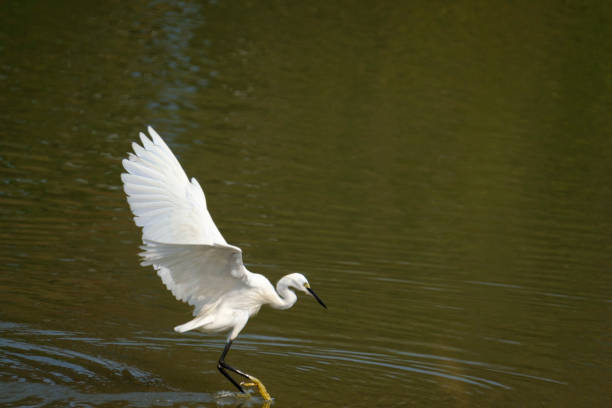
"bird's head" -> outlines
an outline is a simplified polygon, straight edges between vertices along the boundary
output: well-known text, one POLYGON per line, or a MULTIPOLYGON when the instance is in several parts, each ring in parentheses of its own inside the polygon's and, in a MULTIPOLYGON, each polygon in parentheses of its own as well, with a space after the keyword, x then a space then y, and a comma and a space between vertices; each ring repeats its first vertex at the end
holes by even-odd
POLYGON ((316 301, 322 306, 327 309, 327 307, 311 288, 309 283, 305 276, 299 273, 293 273, 285 277, 288 281, 288 286, 305 293, 315 298, 316 301))

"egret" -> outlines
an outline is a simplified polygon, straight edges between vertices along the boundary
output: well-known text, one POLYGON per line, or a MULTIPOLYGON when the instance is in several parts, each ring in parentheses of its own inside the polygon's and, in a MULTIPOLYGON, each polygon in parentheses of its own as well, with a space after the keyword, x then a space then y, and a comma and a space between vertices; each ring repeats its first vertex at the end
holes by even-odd
POLYGON ((293 289, 311 295, 322 307, 327 307, 311 288, 305 276, 298 273, 292 273, 281 278, 276 285, 276 290, 265 276, 248 271, 244 265, 241 249, 227 243, 208 212, 204 192, 195 177, 189 180, 181 165, 167 145, 155 130, 149 126, 148 131, 150 138, 140 132, 141 145, 132 142, 133 152, 121 162, 127 173, 121 174, 124 190, 136 225, 142 228, 141 265, 153 267, 167 288, 176 298, 193 306, 193 319, 174 328, 179 333, 195 330, 206 332, 228 332, 226 343, 218 361, 217 368, 240 392, 244 393, 243 386, 256 386, 265 401, 272 399, 262 382, 255 377, 229 365, 224 361, 232 344, 251 317, 259 311, 262 305, 267 304, 276 309, 288 309, 295 304, 297 297, 293 289), (230 375, 228 370, 247 380, 239 383, 230 375))

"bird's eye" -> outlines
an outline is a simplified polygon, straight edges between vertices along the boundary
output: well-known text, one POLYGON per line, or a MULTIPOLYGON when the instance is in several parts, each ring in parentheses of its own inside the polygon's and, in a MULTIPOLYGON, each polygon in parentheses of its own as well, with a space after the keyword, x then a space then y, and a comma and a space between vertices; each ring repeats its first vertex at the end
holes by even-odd
POLYGON ((305 288, 309 288, 310 287, 308 282, 306 282, 303 284, 305 288))

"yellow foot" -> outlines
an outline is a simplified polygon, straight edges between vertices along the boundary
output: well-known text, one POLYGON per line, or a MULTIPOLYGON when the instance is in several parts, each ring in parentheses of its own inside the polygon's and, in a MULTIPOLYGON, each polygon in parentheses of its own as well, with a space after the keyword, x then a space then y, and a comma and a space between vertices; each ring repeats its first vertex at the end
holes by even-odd
POLYGON ((257 386, 259 392, 262 397, 265 401, 271 401, 272 399, 270 395, 261 381, 256 378, 257 377, 250 376, 249 378, 250 382, 241 382, 242 387, 243 386, 251 387, 253 386, 257 386))

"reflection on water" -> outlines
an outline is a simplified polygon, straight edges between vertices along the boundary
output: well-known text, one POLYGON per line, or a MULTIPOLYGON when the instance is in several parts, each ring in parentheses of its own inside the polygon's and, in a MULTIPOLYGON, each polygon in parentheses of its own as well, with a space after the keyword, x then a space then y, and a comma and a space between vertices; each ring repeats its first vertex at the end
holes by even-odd
POLYGON ((139 238, 120 187, 121 160, 144 125, 154 124, 206 191, 210 211, 228 241, 242 247, 248 268, 276 280, 288 272, 303 272, 330 309, 302 300, 285 313, 264 308, 234 344, 227 362, 261 378, 275 398, 273 406, 610 406, 610 266, 612 262, 612 144, 609 134, 612 103, 612 28, 609 4, 558 2, 474 6, 461 1, 450 4, 309 2, 293 3, 158 1, 116 4, 7 1, 0 3, 0 188, 0 402, 11 405, 261 406, 258 396, 239 400, 215 368, 224 337, 174 333, 171 328, 189 319, 190 308, 174 300, 151 270, 138 266, 139 238))

